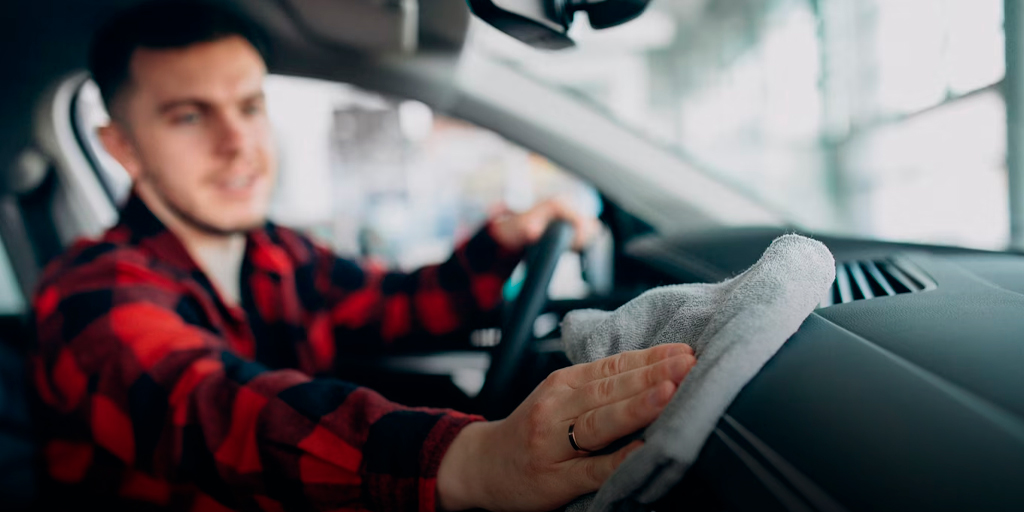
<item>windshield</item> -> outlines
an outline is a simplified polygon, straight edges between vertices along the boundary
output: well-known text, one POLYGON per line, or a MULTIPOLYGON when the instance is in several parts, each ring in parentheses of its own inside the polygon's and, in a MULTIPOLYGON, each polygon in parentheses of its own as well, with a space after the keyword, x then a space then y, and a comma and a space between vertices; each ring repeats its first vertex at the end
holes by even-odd
POLYGON ((527 47, 478 21, 471 29, 470 46, 536 79, 567 92, 651 140, 672 148, 681 158, 784 213, 789 220, 804 228, 885 239, 991 248, 1005 248, 1009 235, 1005 105, 1000 89, 1005 67, 1002 0, 750 0, 736 1, 677 0, 656 2, 637 20, 609 30, 593 31, 585 20, 577 20, 571 34, 578 48, 560 52, 543 52, 527 47))

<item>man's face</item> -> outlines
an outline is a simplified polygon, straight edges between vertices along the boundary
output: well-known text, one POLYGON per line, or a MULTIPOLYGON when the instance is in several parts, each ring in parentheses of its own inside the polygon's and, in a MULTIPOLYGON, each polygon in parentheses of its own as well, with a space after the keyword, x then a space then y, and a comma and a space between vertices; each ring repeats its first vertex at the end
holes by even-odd
POLYGON ((270 125, 264 106, 262 84, 266 70, 260 54, 243 38, 232 36, 179 49, 161 50, 140 48, 132 55, 129 81, 117 102, 118 120, 100 131, 104 143, 130 174, 140 195, 158 215, 208 234, 230 234, 257 227, 264 222, 276 173, 276 158, 270 125))

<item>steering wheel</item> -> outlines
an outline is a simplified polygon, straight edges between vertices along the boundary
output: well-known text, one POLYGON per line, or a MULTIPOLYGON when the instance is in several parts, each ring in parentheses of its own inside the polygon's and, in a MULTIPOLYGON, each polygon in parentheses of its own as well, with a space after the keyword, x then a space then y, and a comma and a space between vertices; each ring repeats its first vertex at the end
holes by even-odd
POLYGON ((547 302, 547 291, 560 256, 570 247, 575 233, 571 225, 563 220, 550 223, 541 238, 531 248, 525 260, 526 274, 522 287, 503 326, 501 339, 491 356, 491 362, 484 384, 476 398, 480 411, 490 419, 508 412, 507 403, 515 375, 532 338, 534 324, 547 302))

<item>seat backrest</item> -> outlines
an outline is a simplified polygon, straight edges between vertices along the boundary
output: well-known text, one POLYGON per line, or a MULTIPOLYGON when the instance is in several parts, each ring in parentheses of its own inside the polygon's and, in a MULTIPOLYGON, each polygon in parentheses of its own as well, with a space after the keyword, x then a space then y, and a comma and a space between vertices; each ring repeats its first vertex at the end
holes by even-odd
POLYGON ((44 253, 52 253, 55 228, 49 216, 43 216, 45 205, 50 204, 53 190, 53 165, 38 151, 28 148, 21 152, 16 162, 0 175, 0 240, 23 295, 30 296, 38 278, 42 266, 51 256, 44 253), (37 229, 35 225, 47 221, 40 234, 32 233, 37 229), (26 217, 26 206, 31 211, 32 223, 26 217), (40 247, 39 243, 50 248, 40 247))
POLYGON ((19 197, 18 201, 26 231, 32 244, 38 267, 42 268, 53 259, 62 254, 65 248, 61 241, 53 216, 53 207, 54 197, 57 185, 57 172, 51 165, 47 170, 41 183, 29 192, 19 197))

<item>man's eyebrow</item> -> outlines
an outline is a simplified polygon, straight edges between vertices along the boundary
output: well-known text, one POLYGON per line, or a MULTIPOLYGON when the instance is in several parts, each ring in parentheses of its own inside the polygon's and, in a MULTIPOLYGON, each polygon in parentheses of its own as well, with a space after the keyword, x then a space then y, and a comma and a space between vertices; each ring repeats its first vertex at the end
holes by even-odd
MULTIPOLYGON (((207 108, 211 106, 210 102, 197 98, 181 98, 160 104, 157 111, 162 115, 181 107, 194 107, 202 109, 207 108)), ((242 103, 265 100, 265 93, 261 90, 244 97, 239 101, 242 103)))
POLYGON ((165 114, 177 108, 189 106, 199 108, 204 108, 209 106, 209 103, 203 100, 195 98, 184 98, 182 99, 172 100, 159 105, 158 110, 159 114, 165 114))
POLYGON ((265 94, 263 90, 259 90, 243 98, 241 102, 261 101, 265 100, 265 94))

